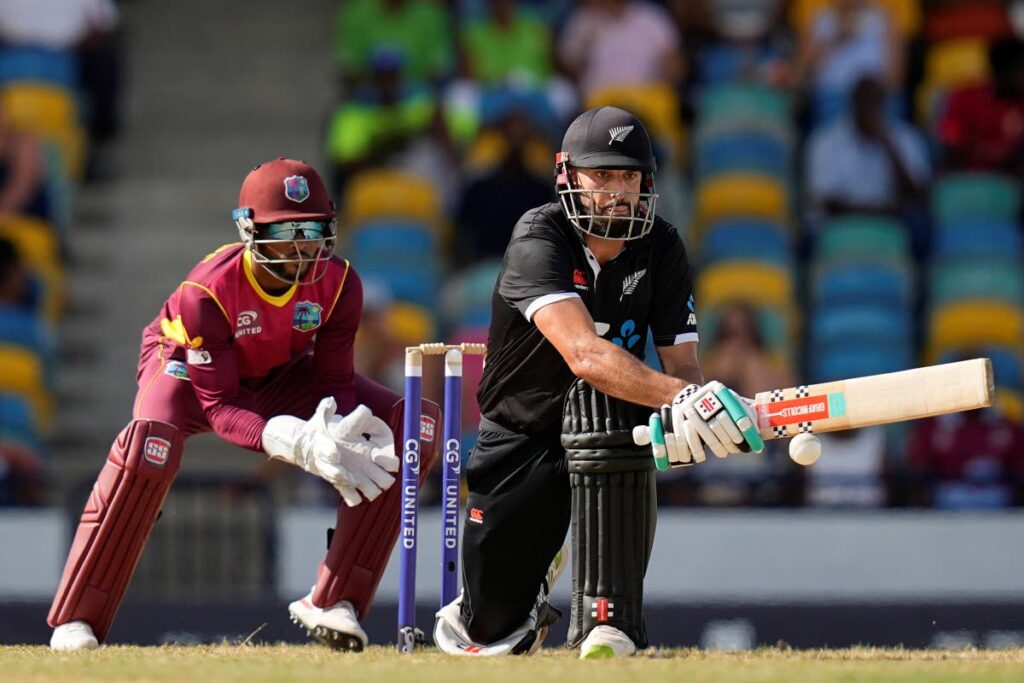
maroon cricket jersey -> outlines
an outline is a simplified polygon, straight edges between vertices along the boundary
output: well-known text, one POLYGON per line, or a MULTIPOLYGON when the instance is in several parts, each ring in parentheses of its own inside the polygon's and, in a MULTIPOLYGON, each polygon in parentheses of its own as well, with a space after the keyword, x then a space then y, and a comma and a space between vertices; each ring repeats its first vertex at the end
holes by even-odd
POLYGON ((295 285, 280 295, 270 295, 260 288, 253 273, 250 254, 241 243, 222 247, 202 260, 165 302, 159 315, 143 332, 142 356, 157 352, 162 363, 183 361, 196 394, 213 431, 239 446, 260 451, 265 418, 255 412, 251 397, 274 371, 301 354, 314 353, 314 380, 310 388, 312 406, 325 396, 335 396, 341 415, 355 408, 353 348, 362 308, 362 285, 348 262, 334 255, 323 278, 310 285, 295 285))

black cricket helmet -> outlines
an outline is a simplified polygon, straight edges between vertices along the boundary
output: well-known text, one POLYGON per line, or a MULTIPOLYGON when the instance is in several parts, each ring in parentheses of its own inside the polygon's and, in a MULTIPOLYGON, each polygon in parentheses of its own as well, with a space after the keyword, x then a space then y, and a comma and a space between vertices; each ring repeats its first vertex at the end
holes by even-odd
POLYGON ((556 190, 566 217, 581 232, 605 239, 624 240, 637 239, 649 233, 653 225, 657 195, 654 190, 655 160, 650 139, 644 126, 633 114, 616 107, 606 106, 588 110, 574 120, 565 133, 560 150, 556 155, 556 190), (642 173, 640 192, 614 192, 606 190, 580 188, 574 177, 573 168, 621 170, 634 168, 642 173), (610 199, 627 201, 631 209, 628 215, 602 214, 596 208, 608 204, 610 199))

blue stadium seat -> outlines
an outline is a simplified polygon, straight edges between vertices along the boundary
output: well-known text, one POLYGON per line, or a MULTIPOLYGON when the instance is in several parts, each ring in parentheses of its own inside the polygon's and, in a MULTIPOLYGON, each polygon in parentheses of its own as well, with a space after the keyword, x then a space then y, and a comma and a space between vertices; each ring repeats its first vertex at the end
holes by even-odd
POLYGON ((911 345, 913 338, 912 314, 908 310, 876 305, 859 305, 828 308, 819 308, 812 312, 810 323, 811 343, 816 347, 851 344, 860 341, 867 343, 883 343, 893 345, 911 345))
POLYGON ((1011 222, 993 221, 975 221, 963 219, 939 226, 935 233, 934 244, 935 257, 946 257, 957 258, 967 256, 988 257, 993 256, 1004 257, 1013 256, 1017 257, 1024 256, 1024 239, 1018 226, 1011 222))
POLYGON ((832 344, 815 347, 810 350, 812 361, 810 365, 810 382, 817 383, 896 371, 912 367, 912 352, 909 344, 894 344, 857 342, 852 344, 832 344))
POLYGON ((24 309, 0 306, 0 342, 27 347, 45 358, 52 357, 54 349, 54 341, 51 335, 38 316, 24 309))
POLYGON ((702 260, 705 264, 732 259, 766 260, 781 265, 790 265, 793 258, 789 236, 784 227, 770 221, 740 219, 723 221, 710 225, 703 236, 702 253, 702 260))
POLYGON ((41 452, 41 441, 36 431, 37 419, 29 402, 21 395, 5 392, 0 392, 0 441, 12 441, 29 447, 37 452, 41 452))
POLYGON ((910 274, 906 269, 894 263, 880 263, 860 262, 844 263, 840 262, 831 264, 816 271, 813 277, 812 296, 816 305, 824 307, 864 304, 879 302, 888 307, 909 305, 911 299, 912 281, 910 274))
POLYGON ((439 278, 436 270, 419 270, 407 269, 387 264, 379 264, 371 267, 364 266, 359 272, 364 282, 380 285, 389 290, 393 297, 399 300, 419 305, 432 310, 436 307, 438 298, 439 278))
POLYGON ((791 147, 782 135, 765 130, 736 128, 698 138, 696 148, 696 166, 698 177, 704 179, 721 173, 734 172, 747 172, 769 175, 784 179, 789 178, 791 162, 791 147))
POLYGON ((939 363, 953 362, 964 359, 968 355, 975 357, 989 357, 992 362, 996 387, 1015 389, 1019 390, 1024 388, 1024 359, 1019 351, 1004 347, 984 347, 979 349, 950 350, 942 354, 938 359, 939 363))
POLYGON ((362 224, 352 230, 348 239, 349 250, 356 251, 380 247, 387 248, 405 248, 418 251, 422 253, 433 251, 437 248, 436 235, 429 228, 417 223, 394 221, 375 221, 362 224))
POLYGON ((77 59, 73 52, 33 46, 6 46, 0 49, 0 84, 30 81, 62 87, 69 90, 76 90, 79 84, 78 74, 79 70, 77 59))

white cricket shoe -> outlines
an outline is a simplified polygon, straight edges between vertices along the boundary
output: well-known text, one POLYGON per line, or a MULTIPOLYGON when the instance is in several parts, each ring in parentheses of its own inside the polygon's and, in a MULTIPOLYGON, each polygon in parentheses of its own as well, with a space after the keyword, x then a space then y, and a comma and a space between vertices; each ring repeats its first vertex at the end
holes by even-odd
POLYGON ((307 634, 334 650, 361 652, 368 644, 368 636, 359 624, 353 605, 347 601, 342 601, 328 608, 318 608, 312 602, 312 593, 290 604, 289 611, 292 621, 306 630, 307 634))
POLYGON ((623 632, 615 627, 604 625, 600 625, 593 628, 581 644, 580 659, 606 659, 628 657, 633 656, 638 650, 632 640, 623 632))
POLYGON ((49 646, 54 650, 69 651, 95 649, 100 646, 90 625, 83 621, 73 621, 58 626, 54 629, 49 646))

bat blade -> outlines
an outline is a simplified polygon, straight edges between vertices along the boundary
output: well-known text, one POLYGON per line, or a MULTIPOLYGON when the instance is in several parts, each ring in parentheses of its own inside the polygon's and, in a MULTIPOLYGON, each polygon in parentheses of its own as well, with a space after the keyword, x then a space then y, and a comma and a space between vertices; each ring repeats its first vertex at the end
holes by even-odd
MULTIPOLYGON (((791 437, 799 433, 820 433, 899 422, 991 406, 994 395, 994 380, 991 363, 987 357, 969 360, 882 374, 760 392, 755 396, 755 407, 759 433, 765 440, 791 437)), ((644 425, 634 429, 634 441, 639 445, 646 445, 651 441, 644 425)))

